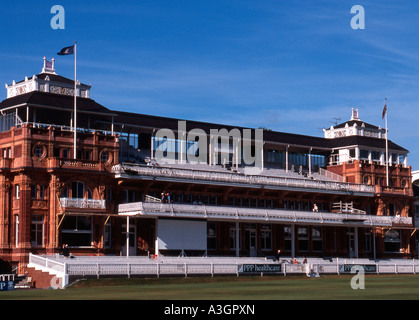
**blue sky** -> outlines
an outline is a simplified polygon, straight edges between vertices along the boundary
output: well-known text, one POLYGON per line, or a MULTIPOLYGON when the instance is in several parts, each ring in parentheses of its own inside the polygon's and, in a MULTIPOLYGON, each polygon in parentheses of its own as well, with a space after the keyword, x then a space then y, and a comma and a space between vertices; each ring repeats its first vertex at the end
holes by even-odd
MULTIPOLYGON (((342 0, 282 1, 212 0, 88 1, 70 0, 50 1, 22 1, 0 2, 1 51, 0 81, 7 84, 41 72, 43 56, 56 59, 56 73, 73 78, 73 58, 56 56, 60 49, 78 42, 78 79, 84 83, 92 83, 91 97, 108 108, 141 113, 252 127, 264 127, 279 131, 322 136, 322 127, 329 127, 337 117, 341 122, 349 120, 351 108, 359 108, 360 119, 373 124, 384 126, 381 114, 386 97, 388 101, 388 122, 390 139, 410 150, 409 161, 415 171, 419 168, 418 119, 419 85, 419 2, 412 0, 394 1, 342 0), (49 24, 54 15, 49 12, 56 3, 65 8, 65 30, 53 30, 49 24), (365 30, 352 30, 350 23, 354 15, 349 12, 354 5, 362 5, 365 10, 365 30)), ((0 92, 0 99, 7 97, 5 89, 0 92)))

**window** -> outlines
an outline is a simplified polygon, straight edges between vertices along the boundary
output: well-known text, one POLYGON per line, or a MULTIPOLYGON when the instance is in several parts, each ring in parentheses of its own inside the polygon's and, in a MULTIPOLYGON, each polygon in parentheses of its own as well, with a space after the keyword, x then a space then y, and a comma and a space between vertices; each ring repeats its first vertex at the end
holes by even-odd
POLYGON ((396 205, 393 203, 389 203, 388 207, 389 215, 391 216, 395 216, 396 214, 396 205))
POLYGON ((77 216, 65 216, 62 225, 62 243, 71 246, 78 246, 76 247, 86 246, 90 247, 92 242, 92 226, 91 217, 77 216))
POLYGON ((404 155, 400 154, 399 157, 398 162, 399 164, 403 164, 404 162, 404 155))
POLYGON ((272 235, 271 226, 269 225, 262 225, 261 228, 261 250, 272 250, 272 235))
POLYGON ((17 184, 15 187, 15 195, 16 199, 20 199, 20 186, 17 184))
POLYGON ((84 160, 92 160, 92 150, 88 149, 86 149, 84 153, 84 160))
POLYGON ((62 148, 62 158, 67 159, 69 158, 69 149, 67 148, 62 148))
POLYGON ((93 198, 91 190, 87 187, 85 185, 83 182, 75 181, 70 184, 69 183, 63 191, 62 194, 63 199, 64 198, 77 199, 91 199, 93 198))
POLYGON ((309 249, 309 238, 308 227, 298 227, 298 247, 299 251, 308 251, 309 249))
POLYGON ((395 230, 391 229, 385 236, 384 241, 384 248, 385 252, 399 252, 401 247, 401 243, 400 232, 399 230, 395 230))
POLYGON ((44 219, 43 215, 33 215, 32 217, 31 230, 31 245, 35 247, 38 247, 43 246, 44 226, 44 219))
POLYGON ((322 245, 322 228, 320 227, 312 227, 312 237, 313 251, 320 252, 321 252, 323 248, 322 245))
POLYGON ((284 226, 284 231, 285 249, 287 251, 291 251, 292 247, 292 226, 287 225, 289 226, 284 226))
POLYGON ((365 251, 367 252, 371 252, 372 246, 372 236, 371 231, 368 230, 365 234, 365 251))
POLYGON ((109 152, 105 151, 104 151, 102 152, 101 153, 101 157, 100 155, 101 159, 100 160, 104 162, 108 162, 109 160, 109 152))
MULTIPOLYGON (((230 244, 230 248, 231 250, 235 250, 237 248, 237 244, 236 240, 237 232, 235 223, 231 223, 230 226, 229 234, 230 244)), ((241 232, 240 228, 238 228, 239 234, 239 238, 240 240, 241 238, 241 232)), ((239 250, 240 248, 241 250, 241 244, 239 239, 239 250)))
POLYGON ((19 241, 19 216, 17 215, 15 215, 15 246, 18 247, 19 241))
POLYGON ((111 231, 112 229, 111 224, 109 221, 105 224, 104 229, 104 238, 103 236, 104 246, 106 248, 110 248, 112 243, 111 240, 111 231))
POLYGON ((366 150, 361 149, 360 152, 360 158, 363 159, 368 159, 369 153, 369 152, 370 151, 366 150))
POLYGON ((208 222, 207 225, 207 249, 217 249, 216 232, 216 226, 215 222, 208 222))
POLYGON ((33 155, 36 157, 41 158, 46 156, 46 148, 42 145, 38 144, 34 146, 33 151, 33 155))
POLYGON ((124 190, 124 202, 127 203, 134 202, 136 201, 136 197, 135 192, 134 190, 124 190))
POLYGON ((34 184, 32 185, 31 186, 31 195, 32 199, 44 199, 45 197, 45 186, 43 185, 38 185, 34 184))

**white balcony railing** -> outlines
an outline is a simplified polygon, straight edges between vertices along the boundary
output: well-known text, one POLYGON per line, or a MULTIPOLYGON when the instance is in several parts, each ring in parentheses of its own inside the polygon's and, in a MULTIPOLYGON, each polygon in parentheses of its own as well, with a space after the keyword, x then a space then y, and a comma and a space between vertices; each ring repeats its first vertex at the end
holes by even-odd
POLYGON ((89 199, 83 199, 77 198, 73 199, 67 198, 60 198, 60 204, 62 208, 74 208, 95 209, 106 209, 106 205, 105 200, 89 199))
POLYGON ((388 216, 379 216, 360 214, 351 214, 322 212, 298 211, 283 209, 272 209, 222 206, 193 205, 187 204, 171 204, 138 202, 132 203, 120 204, 118 207, 118 214, 123 215, 135 215, 159 217, 188 218, 223 220, 235 221, 239 220, 246 221, 252 221, 264 223, 274 222, 291 223, 305 223, 334 225, 384 227, 390 227, 394 224, 401 225, 412 225, 412 218, 408 217, 401 218, 388 216))
POLYGON ((334 191, 338 193, 358 193, 368 195, 373 195, 375 191, 374 186, 359 184, 345 183, 333 181, 302 178, 260 175, 250 175, 234 172, 195 170, 191 167, 186 169, 182 168, 160 167, 143 166, 132 164, 119 164, 112 167, 112 172, 117 175, 128 175, 164 179, 195 180, 227 184, 238 184, 278 187, 302 189, 309 189, 334 191))

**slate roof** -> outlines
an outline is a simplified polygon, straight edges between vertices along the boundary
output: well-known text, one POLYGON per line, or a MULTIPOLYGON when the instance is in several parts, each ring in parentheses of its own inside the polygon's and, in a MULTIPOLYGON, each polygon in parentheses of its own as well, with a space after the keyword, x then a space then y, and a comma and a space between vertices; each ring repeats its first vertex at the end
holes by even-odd
MULTIPOLYGON (((48 73, 39 73, 41 74, 37 74, 36 76, 38 79, 45 80, 47 76, 48 76, 51 82, 63 83, 68 84, 74 85, 74 78, 73 80, 59 75, 58 74, 48 73)), ((85 86, 89 86, 91 85, 82 84, 81 82, 81 85, 85 86)), ((23 80, 16 83, 21 83, 25 81, 26 80, 23 80)), ((27 79, 30 80, 34 77, 33 76, 29 78, 27 79)))
MULTIPOLYGON (((74 107, 74 96, 63 95, 45 92, 36 91, 32 91, 27 93, 15 96, 4 100, 0 102, 0 110, 5 108, 23 104, 42 106, 49 107, 62 108, 72 110, 74 107)), ((77 97, 77 110, 82 111, 102 113, 113 113, 112 111, 102 105, 91 99, 87 98, 77 97)))
MULTIPOLYGON (((361 136, 352 136, 330 139, 319 137, 289 133, 268 130, 264 130, 263 138, 265 142, 270 142, 305 147, 311 147, 321 149, 329 149, 355 145, 362 147, 385 149, 385 139, 376 138, 361 136)), ((114 115, 114 120, 115 124, 119 124, 160 129, 165 128, 175 131, 178 129, 178 122, 183 119, 172 118, 120 111, 113 110, 109 109, 89 98, 85 98, 77 97, 77 108, 79 112, 90 112, 103 114, 114 115)), ((70 96, 37 91, 33 91, 3 100, 0 104, 0 109, 24 104, 73 110, 74 106, 74 98, 70 96)), ((247 129, 252 129, 242 127, 204 122, 184 120, 187 125, 186 130, 189 131, 198 127, 208 133, 213 129, 220 129, 224 128, 228 130, 236 128, 240 130, 247 129)), ((408 150, 388 140, 390 150, 407 152, 408 150)))
POLYGON ((349 127, 351 127, 355 124, 357 124, 358 127, 362 127, 362 124, 364 124, 364 127, 370 129, 378 130, 380 128, 376 126, 365 122, 360 120, 350 120, 343 123, 339 124, 333 127, 336 129, 337 128, 344 128, 347 123, 349 127))

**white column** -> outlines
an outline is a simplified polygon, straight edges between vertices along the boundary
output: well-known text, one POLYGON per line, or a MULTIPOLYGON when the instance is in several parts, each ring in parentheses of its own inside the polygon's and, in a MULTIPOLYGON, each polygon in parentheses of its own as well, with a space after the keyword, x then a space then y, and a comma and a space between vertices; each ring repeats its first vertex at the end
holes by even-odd
POLYGON ((158 241, 159 240, 158 235, 158 218, 156 218, 155 221, 155 255, 157 256, 159 254, 159 250, 158 241))
POLYGON ((127 215, 126 228, 126 256, 129 257, 129 243, 130 245, 129 240, 129 224, 130 220, 129 219, 129 215, 127 215))
POLYGON ((235 233, 236 239, 236 257, 239 257, 240 253, 240 249, 239 251, 240 245, 240 238, 239 234, 240 236, 239 229, 239 222, 236 222, 235 225, 236 235, 235 233))
POLYGON ((311 156, 312 148, 310 148, 308 156, 309 158, 308 157, 309 167, 309 174, 310 176, 312 171, 311 164, 311 156))
POLYGON ((355 150, 355 159, 358 160, 360 159, 360 151, 359 147, 356 147, 355 150))
POLYGON ((295 257, 295 225, 291 225, 291 256, 294 257, 295 257))
POLYGON ((359 258, 358 241, 358 227, 354 227, 354 242, 355 258, 359 258))
POLYGON ((212 165, 212 136, 210 134, 209 144, 209 149, 208 147, 209 154, 209 158, 208 156, 209 161, 209 165, 212 165))
POLYGON ((373 257, 375 261, 376 258, 376 241, 375 237, 376 235, 376 231, 374 227, 372 231, 373 243, 373 257))

